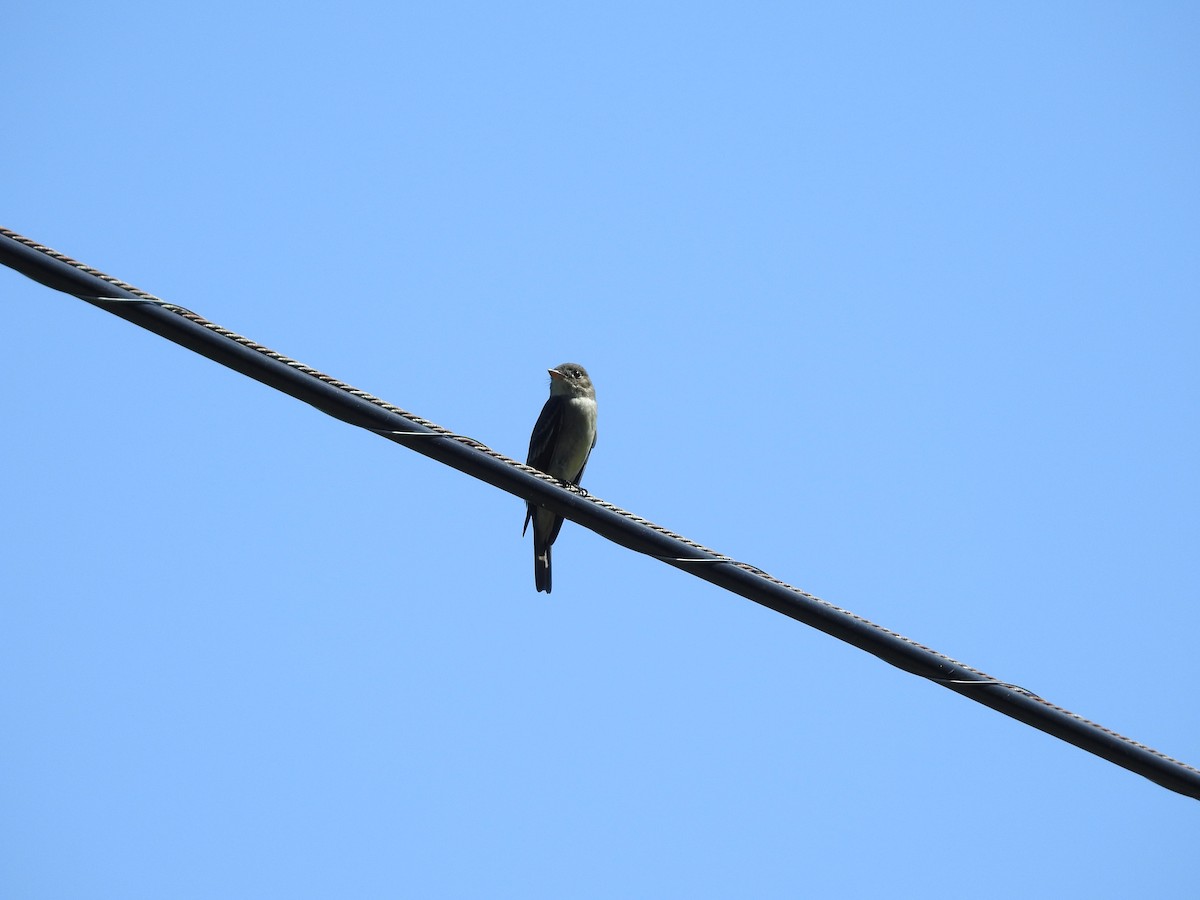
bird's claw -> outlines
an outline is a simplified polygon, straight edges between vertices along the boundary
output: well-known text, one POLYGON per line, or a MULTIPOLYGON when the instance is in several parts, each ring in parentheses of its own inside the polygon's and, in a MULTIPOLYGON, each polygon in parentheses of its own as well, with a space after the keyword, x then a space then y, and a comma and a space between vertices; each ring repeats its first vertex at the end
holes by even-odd
POLYGON ((563 480, 559 482, 564 488, 578 494, 582 497, 589 497, 588 491, 577 484, 572 483, 568 481, 563 480))

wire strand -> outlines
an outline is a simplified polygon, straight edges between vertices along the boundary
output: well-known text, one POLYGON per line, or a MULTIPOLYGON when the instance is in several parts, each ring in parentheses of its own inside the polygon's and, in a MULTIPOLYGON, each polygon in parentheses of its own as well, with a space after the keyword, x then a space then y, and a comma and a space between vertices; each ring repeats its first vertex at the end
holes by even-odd
POLYGON ((371 431, 531 502, 543 505, 621 545, 675 566, 869 652, 885 661, 1071 743, 1179 793, 1200 799, 1200 770, 1058 706, 1021 687, 991 676, 791 585, 747 563, 740 562, 507 457, 471 437, 458 434, 209 321, 185 307, 170 303, 0 226, 0 262, 38 282, 96 305, 345 421, 371 431), (982 685, 997 689, 983 693, 975 689, 982 685))

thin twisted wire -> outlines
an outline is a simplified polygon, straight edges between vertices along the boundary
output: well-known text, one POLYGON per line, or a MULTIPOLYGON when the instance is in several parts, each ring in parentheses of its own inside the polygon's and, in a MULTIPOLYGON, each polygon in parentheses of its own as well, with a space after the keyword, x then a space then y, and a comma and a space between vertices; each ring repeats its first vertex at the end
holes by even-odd
MULTIPOLYGON (((962 685, 1001 686, 1017 691, 1038 704, 1170 763, 1200 775, 1199 769, 1057 705, 1021 686, 1002 681, 927 646, 789 584, 750 564, 736 560, 610 503, 590 495, 584 495, 587 499, 609 511, 698 551, 717 563, 732 565, 861 624, 934 656, 948 664, 978 676, 978 680, 941 678, 913 673, 936 683, 962 685)), ((8 229, 0 226, 1 234, 132 294, 141 300, 158 306, 331 386, 415 423, 445 438, 460 442, 520 470, 550 483, 559 484, 558 480, 507 456, 468 436, 459 434, 269 348, 213 322, 186 308, 166 301, 8 229)), ((89 298, 120 301, 125 298, 89 298)), ((669 557, 657 557, 666 561, 676 561, 669 557)), ((384 432, 400 435, 404 432, 384 432)))

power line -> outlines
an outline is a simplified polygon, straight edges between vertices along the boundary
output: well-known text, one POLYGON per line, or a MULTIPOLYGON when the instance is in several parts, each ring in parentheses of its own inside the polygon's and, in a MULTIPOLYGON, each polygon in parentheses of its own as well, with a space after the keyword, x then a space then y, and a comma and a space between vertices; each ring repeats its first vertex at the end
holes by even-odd
POLYGON ((467 436, 459 435, 211 322, 185 308, 160 299, 9 230, 0 227, 0 262, 44 285, 72 295, 309 404, 338 419, 366 429, 526 500, 535 502, 627 548, 655 558, 845 641, 907 672, 918 675, 1187 796, 1200 800, 1200 770, 1057 706, 1022 687, 995 678, 794 587, 750 565, 735 560, 583 492, 573 490, 467 436))

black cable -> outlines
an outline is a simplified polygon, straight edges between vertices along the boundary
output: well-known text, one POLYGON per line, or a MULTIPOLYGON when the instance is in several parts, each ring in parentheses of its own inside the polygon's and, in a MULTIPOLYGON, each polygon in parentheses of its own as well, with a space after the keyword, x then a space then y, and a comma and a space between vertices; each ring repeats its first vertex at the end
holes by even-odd
POLYGON ((903 670, 929 680, 1143 776, 1171 790, 1200 800, 1200 770, 1076 715, 1016 685, 1001 681, 827 602, 799 590, 754 567, 732 559, 590 495, 565 488, 555 480, 497 452, 469 437, 457 434, 223 328, 182 307, 164 301, 1 227, 0 262, 51 288, 68 293, 305 402, 334 417, 369 430, 526 500, 537 503, 623 546, 672 565, 858 647, 903 670))

